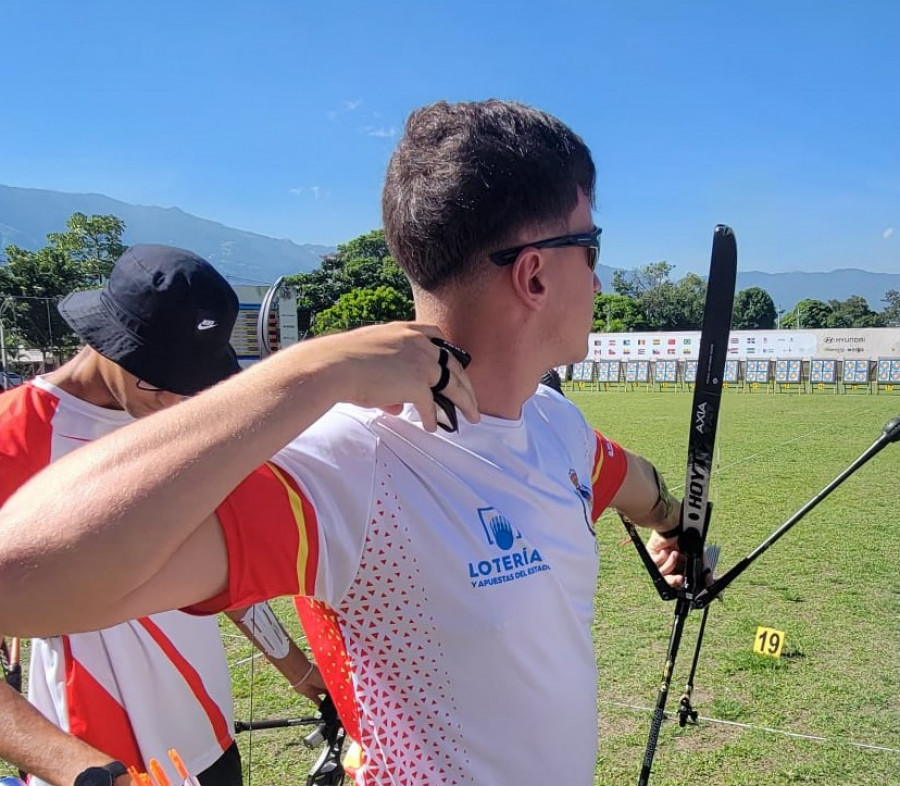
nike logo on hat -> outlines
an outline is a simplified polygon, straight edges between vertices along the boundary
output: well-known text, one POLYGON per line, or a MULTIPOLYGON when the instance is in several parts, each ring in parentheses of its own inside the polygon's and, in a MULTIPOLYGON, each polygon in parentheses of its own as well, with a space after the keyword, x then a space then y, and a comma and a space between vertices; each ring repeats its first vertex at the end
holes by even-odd
POLYGON ((203 319, 197 326, 197 330, 207 330, 215 327, 219 324, 215 320, 207 319, 203 319))

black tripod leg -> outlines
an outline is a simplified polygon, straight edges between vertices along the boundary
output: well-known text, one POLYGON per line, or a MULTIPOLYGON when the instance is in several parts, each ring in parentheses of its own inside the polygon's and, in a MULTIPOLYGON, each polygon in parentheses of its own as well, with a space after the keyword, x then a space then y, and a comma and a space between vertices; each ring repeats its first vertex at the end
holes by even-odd
POLYGON ((665 718, 665 708, 673 671, 681 640, 686 619, 690 609, 690 602, 684 598, 678 598, 676 602, 672 629, 669 641, 663 677, 658 692, 656 706, 654 712, 638 784, 644 786, 648 784, 653 761, 657 747, 661 726, 665 718))
MULTIPOLYGON (((696 722, 698 714, 691 704, 694 681, 708 616, 709 606, 704 607, 696 641, 690 672, 686 684, 685 689, 680 701, 678 713, 680 727, 684 727, 688 720, 696 722)), ((716 567, 720 554, 720 546, 711 543, 705 548, 704 565, 704 578, 712 575, 716 567)))
POLYGON ((678 711, 679 725, 683 728, 688 721, 696 722, 698 714, 693 708, 691 704, 691 699, 694 686, 694 680, 709 610, 708 606, 704 608, 699 629, 690 671, 686 684, 684 692, 681 698, 678 711))

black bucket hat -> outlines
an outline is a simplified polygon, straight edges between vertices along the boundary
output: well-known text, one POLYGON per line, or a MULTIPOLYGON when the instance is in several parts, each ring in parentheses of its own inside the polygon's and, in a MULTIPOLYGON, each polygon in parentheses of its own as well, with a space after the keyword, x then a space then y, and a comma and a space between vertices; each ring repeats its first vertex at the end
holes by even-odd
POLYGON ((177 394, 192 395, 237 372, 240 368, 234 351, 229 342, 238 311, 238 298, 231 286, 208 262, 190 251, 163 245, 140 244, 131 247, 118 259, 103 289, 75 292, 64 298, 58 305, 59 312, 79 337, 99 353, 148 384, 177 394))

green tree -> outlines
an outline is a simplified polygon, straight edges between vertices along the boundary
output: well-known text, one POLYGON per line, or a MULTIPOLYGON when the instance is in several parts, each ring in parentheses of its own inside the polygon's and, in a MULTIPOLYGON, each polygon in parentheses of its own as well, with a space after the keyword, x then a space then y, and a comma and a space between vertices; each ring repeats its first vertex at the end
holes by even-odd
POLYGON ((674 268, 669 262, 662 261, 647 264, 630 271, 614 270, 612 286, 615 293, 639 299, 645 293, 669 282, 669 276, 674 268))
POLYGON ((0 268, 0 298, 4 298, 6 307, 2 310, 9 348, 20 345, 44 349, 59 348, 64 350, 77 346, 77 339, 57 312, 56 301, 73 291, 98 286, 108 275, 115 261, 126 249, 120 238, 125 228, 124 222, 116 216, 75 213, 66 221, 66 231, 47 235, 48 245, 34 252, 9 244, 4 251, 8 264, 0 268))
POLYGON ((703 278, 691 272, 675 283, 669 278, 674 267, 663 260, 642 266, 632 271, 615 271, 613 278, 613 290, 618 295, 631 298, 637 302, 643 314, 642 330, 679 330, 698 329, 701 324, 705 300, 706 284, 703 278))
POLYGON ((884 327, 884 316, 871 310, 865 298, 858 295, 853 295, 843 301, 835 300, 830 300, 829 305, 831 309, 831 313, 826 321, 828 327, 849 328, 884 327))
POLYGON ((827 323, 832 311, 831 307, 822 301, 814 299, 805 299, 800 301, 788 312, 782 317, 779 324, 781 328, 792 329, 800 329, 804 328, 811 329, 828 327, 827 323))
POLYGON ((621 332, 640 331, 646 329, 646 323, 641 305, 637 299, 625 295, 604 293, 595 297, 593 331, 598 332, 621 332))
POLYGON ((398 320, 407 320, 413 317, 413 305, 411 300, 394 288, 386 286, 380 286, 373 289, 360 288, 352 290, 340 296, 335 304, 316 315, 315 327, 317 335, 341 331, 369 324, 398 320))
MULTIPOLYGON (((316 315, 335 305, 340 297, 356 289, 376 289, 382 286, 390 287, 403 295, 411 302, 412 294, 409 283, 390 253, 385 242, 383 230, 377 229, 338 246, 336 253, 323 258, 319 269, 286 277, 286 282, 294 286, 298 293, 298 306, 310 309, 316 315)), ((313 330, 318 333, 317 318, 313 330)))
POLYGON ((773 329, 776 323, 777 313, 774 302, 769 294, 764 290, 758 287, 751 287, 737 292, 734 303, 732 325, 732 329, 773 329))
POLYGON ((21 346, 44 349, 69 348, 77 344, 77 339, 56 309, 56 304, 62 296, 83 287, 84 279, 80 266, 60 249, 49 246, 33 252, 9 244, 5 250, 7 265, 0 268, 0 299, 7 301, 3 316, 8 350, 21 346))
POLYGON ((678 306, 678 311, 671 329, 682 330, 699 329, 702 324, 707 289, 705 280, 700 276, 694 273, 688 273, 678 282, 675 288, 676 302, 678 306))
POLYGON ((883 301, 886 305, 882 315, 885 325, 895 327, 900 326, 900 291, 893 289, 886 291, 883 301))
POLYGON ((123 254, 127 247, 123 244, 121 238, 125 228, 124 221, 112 215, 96 215, 88 216, 77 211, 67 221, 67 232, 52 233, 47 236, 50 246, 60 250, 81 266, 84 288, 99 286, 109 275, 116 260, 123 254))

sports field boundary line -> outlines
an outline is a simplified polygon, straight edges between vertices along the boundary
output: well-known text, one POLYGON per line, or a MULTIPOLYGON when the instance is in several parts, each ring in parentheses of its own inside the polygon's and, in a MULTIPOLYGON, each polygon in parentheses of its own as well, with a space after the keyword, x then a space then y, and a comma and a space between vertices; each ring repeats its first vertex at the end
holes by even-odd
MULTIPOLYGON (((892 748, 885 746, 857 742, 843 738, 830 738, 818 735, 807 734, 751 724, 702 716, 698 716, 697 720, 715 724, 740 728, 772 734, 813 741, 832 744, 841 744, 863 749, 889 753, 900 754, 900 749, 892 748)), ((606 701, 606 705, 644 713, 650 715, 654 712, 653 708, 613 701, 606 701)), ((664 716, 665 720, 672 720, 674 713, 666 712, 664 716)))

